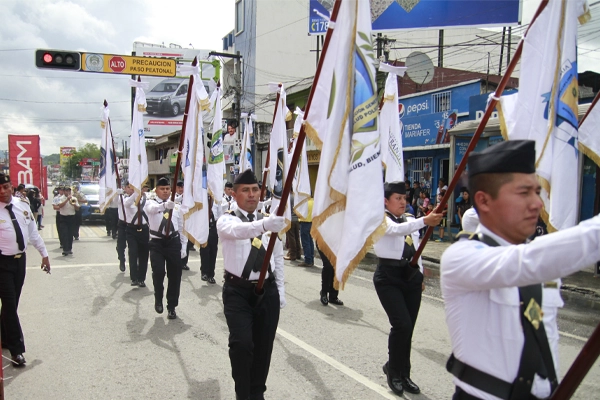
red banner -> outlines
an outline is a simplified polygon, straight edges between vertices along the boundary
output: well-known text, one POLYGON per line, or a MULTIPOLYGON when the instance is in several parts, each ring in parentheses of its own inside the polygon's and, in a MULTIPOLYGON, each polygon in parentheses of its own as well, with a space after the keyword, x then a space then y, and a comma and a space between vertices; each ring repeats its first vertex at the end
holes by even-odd
POLYGON ((9 149, 10 175, 13 186, 20 184, 31 184, 41 188, 41 183, 40 138, 38 135, 8 135, 9 139, 9 149))

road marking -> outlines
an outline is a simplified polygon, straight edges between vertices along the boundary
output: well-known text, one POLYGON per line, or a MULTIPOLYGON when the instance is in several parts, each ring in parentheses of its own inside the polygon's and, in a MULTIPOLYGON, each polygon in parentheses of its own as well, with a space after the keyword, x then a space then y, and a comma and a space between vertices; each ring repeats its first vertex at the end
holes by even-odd
POLYGON ((382 396, 382 397, 393 400, 397 399, 396 395, 392 395, 390 391, 382 386, 372 381, 322 352, 280 328, 278 328, 277 333, 284 338, 333 367, 344 374, 358 382, 382 396))

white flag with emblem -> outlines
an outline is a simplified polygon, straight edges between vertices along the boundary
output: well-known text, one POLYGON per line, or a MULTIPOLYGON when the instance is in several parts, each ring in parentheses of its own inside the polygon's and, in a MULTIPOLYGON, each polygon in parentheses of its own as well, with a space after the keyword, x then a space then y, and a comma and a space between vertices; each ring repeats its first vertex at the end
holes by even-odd
MULTIPOLYGON (((309 211, 308 202, 311 197, 311 190, 306 151, 306 140, 304 140, 296 170, 294 182, 292 187, 295 201, 294 207, 294 211, 299 218, 306 219, 309 211)), ((294 142, 291 154, 294 154, 297 143, 297 139, 304 120, 303 121, 304 114, 302 110, 297 107, 293 114, 296 114, 296 118, 293 131, 293 138, 294 142)))
POLYGON ((213 119, 211 127, 211 137, 209 147, 210 150, 207 156, 207 175, 208 191, 214 199, 215 203, 220 204, 223 196, 224 185, 223 180, 225 172, 225 166, 223 150, 223 133, 222 120, 221 97, 221 88, 219 84, 214 91, 210 99, 210 105, 213 112, 213 119))
POLYGON ((113 147, 109 116, 109 109, 106 105, 102 111, 101 122, 102 134, 100 150, 101 152, 101 158, 99 176, 99 207, 102 213, 106 210, 113 200, 116 195, 117 185, 116 157, 113 151, 113 147))
POLYGON ((581 125, 579 129, 579 149, 583 152, 599 166, 600 166, 600 134, 599 130, 600 124, 600 106, 597 105, 599 97, 597 97, 591 105, 586 118, 581 125))
POLYGON ((371 33, 370 3, 366 1, 346 0, 339 3, 339 13, 329 26, 333 31, 319 79, 316 85, 307 120, 308 128, 312 129, 311 137, 323 142, 314 198, 312 234, 319 246, 336 268, 336 281, 343 285, 365 255, 368 249, 384 232, 384 204, 377 92, 375 80, 374 56, 371 33))
POLYGON ((502 132, 508 140, 532 140, 536 142, 536 172, 542 187, 541 196, 545 205, 541 215, 546 222, 549 232, 575 226, 578 217, 579 193, 578 167, 580 154, 578 150, 578 86, 577 55, 577 32, 578 22, 585 23, 591 17, 586 0, 551 0, 530 28, 524 40, 519 91, 516 95, 503 96, 499 108, 502 132))
POLYGON ((144 90, 148 88, 148 82, 138 82, 134 80, 130 80, 130 86, 136 87, 136 95, 133 108, 133 114, 130 139, 129 172, 128 182, 139 195, 142 191, 142 187, 148 182, 148 166, 143 118, 143 114, 146 110, 146 99, 144 90))
POLYGON ((404 168, 402 138, 403 125, 399 118, 397 76, 404 76, 407 67, 397 67, 386 64, 381 64, 379 70, 382 72, 388 72, 385 87, 384 98, 384 102, 380 112, 381 152, 382 161, 385 166, 385 182, 395 182, 404 181, 404 168))
POLYGON ((184 179, 184 189, 182 201, 182 210, 184 214, 184 223, 183 234, 195 245, 202 247, 206 246, 209 230, 209 211, 205 161, 205 150, 203 130, 203 113, 210 108, 208 94, 200 77, 200 67, 188 66, 184 70, 190 70, 194 79, 193 86, 191 87, 190 102, 186 121, 183 153, 181 159, 181 168, 184 179))
POLYGON ((240 173, 248 169, 254 170, 253 163, 251 142, 251 138, 253 134, 253 119, 256 117, 252 114, 242 113, 240 117, 244 119, 244 131, 241 150, 240 155, 240 173))
MULTIPOLYGON (((288 178, 289 164, 290 162, 288 154, 286 122, 285 120, 288 110, 286 106, 286 94, 283 85, 278 86, 269 84, 271 90, 280 90, 279 101, 275 115, 269 145, 269 158, 268 163, 269 172, 268 187, 272 194, 271 212, 280 207, 280 200, 282 195, 285 182, 288 178)), ((290 199, 289 196, 283 215, 288 223, 286 228, 281 231, 280 235, 286 232, 289 228, 291 224, 291 218, 290 199)))

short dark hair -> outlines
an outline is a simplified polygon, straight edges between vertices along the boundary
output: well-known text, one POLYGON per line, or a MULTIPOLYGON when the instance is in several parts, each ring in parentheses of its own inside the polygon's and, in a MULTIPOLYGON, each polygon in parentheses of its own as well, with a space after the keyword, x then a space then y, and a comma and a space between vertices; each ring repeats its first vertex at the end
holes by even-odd
POLYGON ((512 181, 514 177, 514 173, 482 173, 469 177, 468 186, 469 193, 473 193, 472 203, 475 209, 477 210, 476 202, 474 197, 477 192, 481 191, 490 195, 493 199, 497 198, 500 189, 503 185, 512 181))

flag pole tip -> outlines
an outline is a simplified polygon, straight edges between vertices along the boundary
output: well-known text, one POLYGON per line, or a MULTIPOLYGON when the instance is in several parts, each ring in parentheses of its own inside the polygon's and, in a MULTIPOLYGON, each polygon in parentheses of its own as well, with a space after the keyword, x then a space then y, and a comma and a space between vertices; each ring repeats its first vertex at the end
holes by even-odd
POLYGON ((141 77, 142 76, 138 75, 137 80, 137 82, 141 82, 141 77))
POLYGON ((108 105, 108 103, 105 98, 103 105, 104 103, 104 107, 107 107, 108 105))
POLYGON ((193 61, 191 65, 193 66, 197 66, 198 62, 197 56, 195 56, 193 61))

